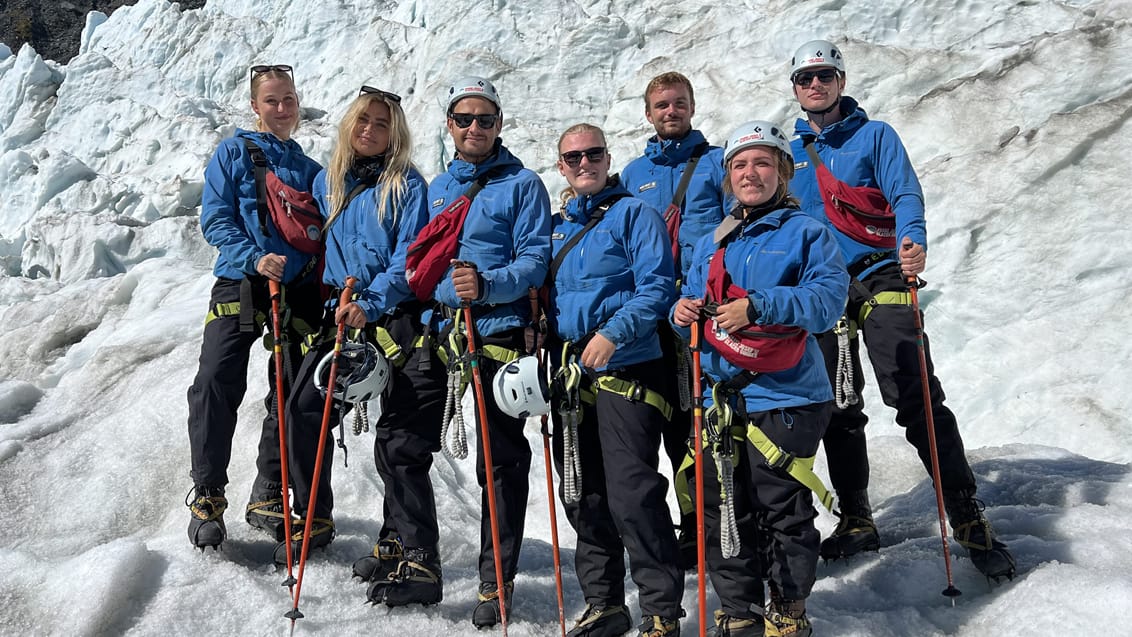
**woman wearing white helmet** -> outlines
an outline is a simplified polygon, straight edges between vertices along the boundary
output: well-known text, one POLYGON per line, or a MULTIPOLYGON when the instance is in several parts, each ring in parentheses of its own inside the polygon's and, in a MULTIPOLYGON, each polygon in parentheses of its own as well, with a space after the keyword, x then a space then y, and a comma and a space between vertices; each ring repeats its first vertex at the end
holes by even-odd
MULTIPOLYGON (((365 84, 345 111, 330 164, 315 180, 314 193, 326 223, 326 261, 323 283, 336 291, 320 336, 305 358, 296 380, 296 391, 287 404, 288 444, 297 515, 313 515, 311 548, 328 545, 334 534, 331 470, 334 445, 327 440, 314 511, 307 512, 327 390, 334 392, 335 402, 334 426, 348 408, 364 419, 367 402, 383 397, 374 444, 375 466, 385 485, 381 530, 375 550, 355 563, 354 576, 383 584, 369 587, 368 600, 391 605, 439 602, 442 594, 436 513, 429 473, 433 452, 439 449, 439 431, 445 393, 443 367, 429 347, 422 345, 421 305, 411 294, 404 275, 406 250, 428 219, 426 182, 411 162, 411 137, 399 95, 365 84), (334 388, 325 387, 336 324, 345 324, 354 343, 344 345, 334 388), (338 306, 338 294, 349 276, 356 277, 353 300, 338 306), (404 570, 404 578, 387 577, 404 570), (388 385, 396 385, 396 392, 385 391, 388 385), (413 575, 411 584, 399 586, 413 575)), ((302 527, 297 525, 292 540, 293 559, 301 552, 302 527)), ((283 544, 276 547, 276 563, 287 563, 283 544)))
POLYGON ((555 365, 555 446, 565 512, 578 537, 575 559, 576 573, 587 605, 569 637, 625 635, 632 623, 625 601, 625 552, 629 558, 629 570, 638 588, 642 622, 636 634, 650 636, 679 635, 683 585, 675 534, 665 502, 667 483, 657 469, 662 434, 672 409, 660 392, 667 381, 656 327, 674 298, 674 263, 661 215, 641 200, 633 197, 610 171, 611 159, 602 129, 587 123, 569 127, 559 138, 557 167, 570 186, 563 192, 561 209, 552 220, 552 251, 555 256, 548 275, 549 303, 547 310, 551 358, 555 365))
POLYGON ((735 129, 724 148, 725 189, 738 203, 714 234, 698 243, 688 278, 672 313, 673 324, 687 338, 692 322, 702 322, 704 335, 701 357, 704 377, 707 435, 704 491, 708 565, 722 608, 716 615, 717 635, 733 637, 763 635, 765 593, 758 573, 769 579, 770 599, 765 612, 766 634, 809 635, 811 630, 804 606, 815 579, 819 537, 812 521, 816 515, 810 487, 812 472, 802 471, 815 453, 828 419, 832 395, 813 333, 829 330, 843 309, 848 278, 833 236, 820 224, 800 211, 787 186, 794 170, 789 142, 778 127, 767 121, 751 121, 735 129), (734 482, 728 493, 720 485, 734 482))

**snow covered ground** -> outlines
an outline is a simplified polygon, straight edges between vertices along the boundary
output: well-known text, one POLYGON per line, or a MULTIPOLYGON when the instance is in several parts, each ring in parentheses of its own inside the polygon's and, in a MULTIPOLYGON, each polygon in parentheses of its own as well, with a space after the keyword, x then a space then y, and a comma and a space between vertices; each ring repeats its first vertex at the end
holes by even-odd
MULTIPOLYGON (((814 37, 833 37, 847 54, 849 93, 899 130, 921 175, 927 196, 931 250, 923 301, 940 375, 958 417, 991 519, 1018 559, 1018 578, 990 587, 961 554, 953 564, 959 596, 954 607, 939 592, 946 586, 930 482, 886 409, 872 409, 873 497, 884 544, 879 554, 822 566, 809 609, 818 635, 1132 635, 1126 612, 1132 605, 1132 422, 1130 287, 1132 231, 1121 215, 1127 196, 1124 153, 1132 136, 1132 7, 1124 0, 786 2, 782 0, 521 2, 335 1, 324 2, 219 0, 184 14, 162 0, 144 0, 107 18, 90 14, 80 55, 64 66, 0 46, 0 509, 7 515, 0 551, 0 634, 281 634, 290 600, 271 561, 271 544, 246 526, 238 515, 251 484, 267 353, 257 351, 231 468, 229 538, 222 552, 195 552, 186 540, 188 474, 185 392, 195 371, 214 253, 200 236, 197 218, 203 167, 218 141, 251 120, 245 87, 250 63, 293 63, 308 120, 297 138, 315 158, 327 159, 335 124, 361 83, 403 93, 416 140, 415 159, 427 177, 437 174, 451 154, 440 105, 447 80, 470 72, 493 78, 505 102, 504 141, 556 191, 564 185, 552 164, 558 133, 578 120, 596 122, 609 132, 615 169, 639 154, 649 133, 640 95, 649 77, 669 69, 686 73, 697 87, 696 125, 718 144, 736 124, 755 117, 793 123, 786 63, 797 44, 814 37)), ((350 467, 335 458, 338 540, 310 561, 303 588, 298 634, 472 635, 479 496, 471 463, 436 459, 447 597, 437 608, 388 610, 364 605, 364 586, 349 581, 349 565, 373 545, 382 492, 364 437, 350 439, 350 467)), ((556 635, 557 614, 540 438, 531 427, 536 462, 510 635, 556 635)), ((567 616, 577 616, 583 605, 571 568, 573 536, 562 524, 567 616)), ((687 579, 685 634, 696 634, 695 576, 687 579)), ((818 523, 828 532, 835 520, 824 513, 818 523)))

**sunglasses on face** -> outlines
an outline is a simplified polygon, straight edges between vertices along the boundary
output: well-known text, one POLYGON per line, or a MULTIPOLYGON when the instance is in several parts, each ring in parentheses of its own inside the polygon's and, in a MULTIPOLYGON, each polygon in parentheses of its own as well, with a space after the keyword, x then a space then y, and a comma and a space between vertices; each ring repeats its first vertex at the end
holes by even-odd
POLYGON ((802 72, 795 75, 793 79, 794 83, 798 86, 803 87, 809 86, 815 77, 823 84, 830 84, 837 76, 837 72, 833 70, 823 70, 815 72, 802 72))
POLYGON ((279 64, 280 65, 257 65, 250 67, 250 79, 254 80, 258 76, 273 71, 290 74, 293 82, 293 70, 292 66, 279 64))
POLYGON ((458 128, 463 129, 470 127, 473 121, 477 123, 481 129, 488 129, 493 128, 498 120, 498 114, 481 114, 477 115, 462 113, 452 113, 448 115, 454 122, 458 128))
POLYGON ((376 88, 366 85, 364 85, 360 88, 358 96, 365 94, 372 94, 377 95, 391 102, 400 104, 401 98, 399 95, 376 88))
POLYGON ((592 163, 600 162, 606 155, 607 148, 603 146, 598 146, 579 151, 568 151, 560 155, 561 160, 569 167, 578 167, 581 163, 583 156, 592 163))

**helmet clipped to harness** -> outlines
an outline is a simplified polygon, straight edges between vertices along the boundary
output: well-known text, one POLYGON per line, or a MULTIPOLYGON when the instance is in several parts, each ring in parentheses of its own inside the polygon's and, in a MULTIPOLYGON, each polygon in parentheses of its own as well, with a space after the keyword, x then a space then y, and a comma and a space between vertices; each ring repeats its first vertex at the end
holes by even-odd
MULTIPOLYGON (((334 390, 334 398, 339 401, 352 404, 362 403, 378 398, 388 385, 391 372, 390 364, 372 343, 343 342, 338 359, 338 370, 334 390)), ((315 385, 324 396, 327 390, 327 383, 333 352, 329 352, 318 364, 314 378, 315 385)))
POLYGON ((550 410, 548 385, 535 356, 523 356, 503 367, 496 373, 492 382, 493 395, 500 410, 512 417, 521 419, 548 414, 550 410))

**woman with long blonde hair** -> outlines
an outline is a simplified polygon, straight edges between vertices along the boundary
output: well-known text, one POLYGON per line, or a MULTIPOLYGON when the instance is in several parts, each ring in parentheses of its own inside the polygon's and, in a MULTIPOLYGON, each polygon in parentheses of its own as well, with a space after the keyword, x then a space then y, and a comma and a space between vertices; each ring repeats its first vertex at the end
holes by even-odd
MULTIPOLYGON (((433 452, 439 450, 439 429, 446 393, 444 368, 423 336, 422 307, 411 294, 405 275, 406 250, 428 220, 427 183, 411 162, 411 136, 398 94, 363 85, 341 120, 337 144, 328 168, 316 178, 314 192, 326 222, 326 261, 323 283, 336 291, 323 323, 322 338, 307 355, 296 379, 297 390, 288 403, 289 447, 298 515, 312 515, 311 548, 328 545, 334 535, 330 461, 323 460, 315 511, 305 511, 309 498, 325 399, 315 379, 334 346, 335 325, 343 323, 357 333, 357 346, 381 358, 364 379, 340 370, 339 379, 361 386, 372 381, 374 374, 386 374, 385 390, 352 406, 357 419, 376 420, 375 465, 385 484, 382 528, 374 552, 356 561, 354 575, 373 583, 367 597, 390 606, 440 602, 441 588, 436 511, 429 473, 433 452), (348 276, 356 278, 353 300, 341 306, 336 302, 348 276)), ((301 551, 302 532, 292 538, 293 556, 301 551)), ((348 396, 356 390, 339 382, 333 390, 348 396)), ((276 562, 286 564, 285 546, 276 548, 276 562)), ((350 404, 340 404, 336 416, 339 420, 350 404)), ((331 455, 334 447, 328 439, 324 454, 331 455)))

